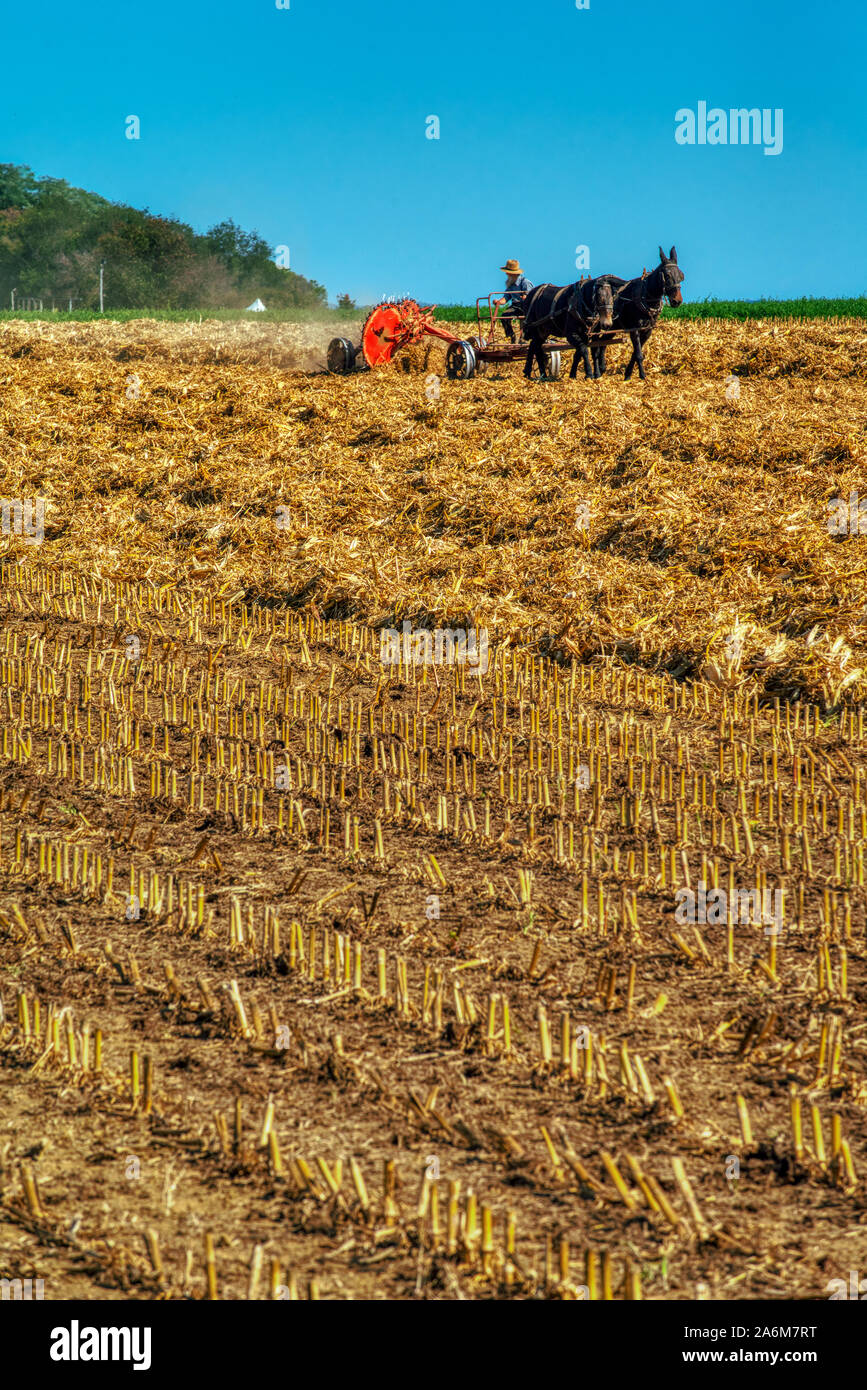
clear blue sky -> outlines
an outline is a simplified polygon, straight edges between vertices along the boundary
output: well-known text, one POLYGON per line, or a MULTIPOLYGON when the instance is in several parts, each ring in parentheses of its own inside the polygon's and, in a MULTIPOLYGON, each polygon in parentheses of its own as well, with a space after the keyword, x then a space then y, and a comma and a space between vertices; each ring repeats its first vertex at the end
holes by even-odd
POLYGON ((503 282, 498 266, 514 255, 536 282, 575 280, 575 246, 589 245, 591 272, 638 273, 674 242, 686 275, 684 298, 863 294, 867 289, 867 107, 864 100, 867 20, 862 0, 736 0, 714 5, 595 0, 583 11, 571 0, 367 0, 293 0, 286 11, 270 0, 154 0, 139 5, 86 0, 84 5, 17 5, 4 12, 3 79, 0 94, 0 158, 204 228, 227 216, 290 250, 292 268, 364 303, 395 292, 437 302, 465 302, 503 282), (784 146, 778 157, 753 146, 678 145, 674 139, 676 110, 710 106, 784 109, 784 146), (141 140, 126 140, 124 121, 132 113, 141 119, 141 140), (425 138, 427 116, 440 119, 440 140, 425 138))

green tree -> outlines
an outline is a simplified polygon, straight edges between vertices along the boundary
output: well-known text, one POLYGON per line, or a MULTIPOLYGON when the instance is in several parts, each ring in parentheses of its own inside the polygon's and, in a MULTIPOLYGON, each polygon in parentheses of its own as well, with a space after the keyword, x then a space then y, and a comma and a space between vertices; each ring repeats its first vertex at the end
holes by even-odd
POLYGON ((97 307, 100 261, 105 261, 106 302, 109 306, 137 308, 240 307, 259 295, 274 308, 314 307, 326 304, 325 287, 274 264, 270 246, 257 232, 244 230, 229 217, 199 236, 186 224, 107 200, 55 178, 37 178, 28 167, 0 164, 0 302, 7 303, 11 287, 23 295, 77 300, 86 307, 97 307))
POLYGON ((35 202, 38 192, 38 182, 29 166, 17 166, 10 164, 0 164, 0 209, 23 208, 35 202))
POLYGON ((246 232, 229 218, 211 228, 205 235, 204 239, 210 251, 231 271, 236 274, 255 263, 262 263, 270 257, 270 246, 255 232, 246 232))

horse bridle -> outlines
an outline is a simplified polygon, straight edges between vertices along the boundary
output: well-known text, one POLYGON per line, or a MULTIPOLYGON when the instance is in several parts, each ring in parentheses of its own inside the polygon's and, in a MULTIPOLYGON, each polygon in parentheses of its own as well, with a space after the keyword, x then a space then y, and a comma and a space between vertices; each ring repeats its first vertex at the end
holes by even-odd
MULTIPOLYGON (((635 283, 641 285, 655 273, 660 272, 662 279, 662 291, 656 308, 652 308, 650 303, 639 293, 638 304, 640 308, 646 315, 649 322, 655 321, 661 310, 664 301, 674 291, 668 289, 668 280, 667 269, 672 262, 662 262, 649 273, 645 271, 635 283)), ((680 282, 675 280, 674 289, 680 282)))

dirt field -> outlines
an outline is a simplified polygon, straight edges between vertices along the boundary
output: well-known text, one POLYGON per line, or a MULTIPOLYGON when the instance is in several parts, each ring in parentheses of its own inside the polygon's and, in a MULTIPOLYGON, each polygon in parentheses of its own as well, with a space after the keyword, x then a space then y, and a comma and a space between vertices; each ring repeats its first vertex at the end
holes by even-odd
POLYGON ((44 1298, 828 1298, 828 1282, 867 1268, 867 969, 865 951, 867 540, 828 532, 828 501, 865 489, 865 333, 862 325, 663 325, 648 347, 648 381, 524 383, 517 367, 465 383, 442 380, 442 349, 417 350, 392 372, 337 379, 313 373, 330 331, 143 325, 0 326, 0 497, 45 500, 44 538, 0 537, 0 998, 0 1277, 44 1279, 44 1298), (486 671, 467 663, 383 664, 380 627, 474 629, 489 640, 486 671), (718 919, 684 921, 684 887, 728 894, 718 919), (782 892, 781 929, 733 892, 782 892))

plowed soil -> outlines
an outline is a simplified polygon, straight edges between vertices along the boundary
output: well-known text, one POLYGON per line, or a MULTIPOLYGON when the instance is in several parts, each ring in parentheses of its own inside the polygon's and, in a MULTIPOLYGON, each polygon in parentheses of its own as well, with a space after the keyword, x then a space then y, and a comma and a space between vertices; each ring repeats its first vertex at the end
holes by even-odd
MULTIPOLYGON (((815 578, 795 599, 775 568, 773 603, 759 602, 760 507, 745 496, 748 553, 737 553, 738 517, 727 517, 704 573, 608 521, 565 545, 561 509, 604 487, 625 516, 645 485, 634 443, 606 464, 624 410, 637 409, 672 478, 685 466, 661 422, 675 399, 690 400, 689 439, 706 427, 705 477, 734 476, 745 420, 724 399, 711 425, 694 403, 721 396, 726 360, 697 325, 650 346, 648 383, 443 382, 436 402, 421 395, 435 362, 342 382, 279 372, 265 354, 241 364, 145 357, 139 398, 126 396, 123 374, 77 336, 4 330, 3 496, 49 498, 43 543, 4 536, 0 606, 0 1277, 44 1279, 45 1298, 828 1298, 829 1281, 867 1267, 867 1100, 864 845, 867 838, 867 732, 855 679, 864 619, 851 617, 864 562, 857 535, 835 580, 823 515, 828 459, 806 453, 807 401, 773 426, 797 457, 804 514, 790 555, 815 578), (489 664, 382 664, 379 625, 469 626, 477 614, 490 630, 489 664), (676 919, 679 888, 783 890, 782 931, 746 911, 732 922, 676 919), (473 470, 491 480, 472 520, 468 493, 450 514, 441 431, 464 433, 473 470), (849 645, 841 658, 834 625, 779 624, 819 596, 842 604, 849 645), (550 489, 521 511, 511 490, 528 452, 550 489), (435 461, 403 461, 402 430, 439 431, 435 461), (507 454, 481 447, 507 401, 507 454), (407 509, 414 478, 418 495, 440 488, 442 506, 407 509), (496 469, 503 469, 503 531, 496 533, 496 469), (745 654, 722 644, 740 614, 745 654)), ((833 423, 839 486, 848 486, 864 455, 853 417, 865 390, 845 328, 781 328, 757 391, 791 362, 793 403, 822 334, 838 333, 837 376, 810 379, 833 423)), ((760 487, 786 501, 778 444, 760 487)), ((672 536, 685 533, 676 502, 657 497, 672 536)))

